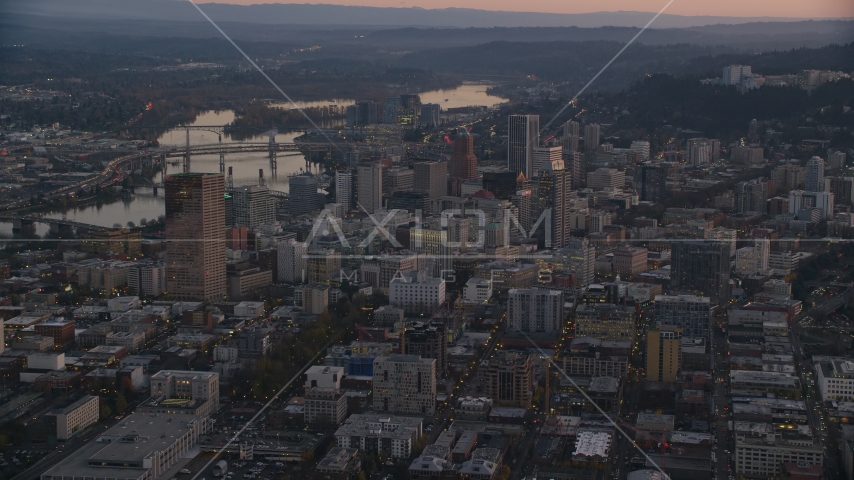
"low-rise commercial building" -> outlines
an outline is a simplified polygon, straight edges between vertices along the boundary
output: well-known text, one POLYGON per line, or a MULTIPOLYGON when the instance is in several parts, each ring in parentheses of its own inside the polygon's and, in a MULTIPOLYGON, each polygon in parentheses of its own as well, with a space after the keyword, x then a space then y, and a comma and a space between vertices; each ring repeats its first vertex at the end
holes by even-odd
POLYGON ((378 414, 354 414, 349 417, 344 424, 334 434, 337 446, 345 448, 357 448, 363 451, 369 451, 387 455, 393 458, 407 458, 411 456, 414 445, 422 435, 422 419, 418 417, 403 417, 378 414))
POLYGON ((809 426, 743 422, 735 421, 734 425, 735 435, 735 473, 745 477, 781 477, 784 462, 807 462, 813 464, 822 465, 824 456, 820 442, 815 438, 809 426))
POLYGON ((126 417, 85 447, 62 460, 41 476, 41 480, 80 480, 93 479, 158 480, 177 462, 198 443, 200 436, 210 433, 210 419, 202 417, 164 414, 136 413, 126 417))
POLYGON ((82 398, 66 406, 51 410, 47 415, 52 418, 56 425, 56 440, 63 441, 67 440, 86 427, 95 423, 99 420, 100 412, 99 398, 91 395, 87 395, 82 398))

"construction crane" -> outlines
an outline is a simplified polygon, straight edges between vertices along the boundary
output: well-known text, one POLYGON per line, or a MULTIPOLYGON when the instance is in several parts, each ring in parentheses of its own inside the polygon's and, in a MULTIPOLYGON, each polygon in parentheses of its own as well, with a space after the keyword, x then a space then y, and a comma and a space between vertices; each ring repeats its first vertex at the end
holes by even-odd
POLYGON ((356 324, 355 327, 358 332, 359 346, 360 353, 364 353, 364 338, 366 334, 371 341, 375 340, 373 333, 367 332, 362 324, 356 324))

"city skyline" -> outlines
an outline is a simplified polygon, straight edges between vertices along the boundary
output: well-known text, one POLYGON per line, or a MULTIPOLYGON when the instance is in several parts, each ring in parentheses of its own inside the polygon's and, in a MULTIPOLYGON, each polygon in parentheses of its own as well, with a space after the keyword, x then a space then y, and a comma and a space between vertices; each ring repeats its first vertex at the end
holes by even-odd
MULTIPOLYGON (((522 4, 508 0, 469 0, 463 4, 450 0, 367 0, 328 2, 314 2, 270 0, 210 0, 198 3, 220 3, 240 5, 275 4, 293 4, 338 5, 389 8, 416 8, 430 10, 434 9, 453 8, 508 12, 529 13, 580 14, 611 12, 659 12, 668 2, 659 0, 607 0, 585 4, 571 4, 555 0, 549 0, 532 4, 522 4)), ((718 2, 702 3, 674 2, 665 12, 672 15, 695 16, 754 17, 804 19, 835 19, 840 17, 849 18, 854 17, 854 3, 846 0, 823 0, 807 4, 803 2, 763 0, 747 4, 734 0, 723 0, 718 2)))

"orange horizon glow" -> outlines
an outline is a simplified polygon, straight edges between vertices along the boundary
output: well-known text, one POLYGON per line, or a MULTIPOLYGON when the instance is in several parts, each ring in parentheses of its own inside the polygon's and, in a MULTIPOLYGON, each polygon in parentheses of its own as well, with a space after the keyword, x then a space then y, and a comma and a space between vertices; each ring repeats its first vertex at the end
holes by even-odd
MULTIPOLYGON (((640 12, 657 12, 666 4, 668 0, 598 0, 594 2, 584 2, 561 0, 541 0, 530 4, 513 0, 354 0, 345 0, 333 2, 320 2, 265 0, 196 0, 200 3, 224 3, 241 5, 264 4, 329 4, 353 6, 410 8, 417 7, 425 9, 464 8, 495 11, 553 13, 587 13, 629 11, 640 12)), ((695 0, 677 0, 664 12, 668 14, 688 16, 763 17, 794 18, 854 19, 854 0, 815 0, 811 2, 788 0, 755 0, 751 2, 740 0, 718 0, 714 2, 699 2, 695 0)))

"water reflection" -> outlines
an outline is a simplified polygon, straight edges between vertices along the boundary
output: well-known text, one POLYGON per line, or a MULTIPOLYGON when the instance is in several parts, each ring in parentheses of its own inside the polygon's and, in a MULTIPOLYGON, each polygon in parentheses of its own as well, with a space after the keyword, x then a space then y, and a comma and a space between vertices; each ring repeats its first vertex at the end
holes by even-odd
MULTIPOLYGON (((85 223, 110 227, 116 224, 126 225, 129 220, 138 224, 141 219, 155 219, 166 212, 162 189, 157 197, 153 196, 150 188, 136 187, 136 193, 132 198, 105 204, 85 206, 63 212, 52 212, 44 215, 54 218, 60 218, 64 215, 69 219, 85 223)), ((271 189, 288 192, 287 175, 302 171, 306 166, 303 155, 278 153, 277 158, 278 178, 271 178, 268 155, 263 152, 225 156, 225 165, 233 167, 234 182, 236 186, 258 183, 259 169, 264 171, 265 181, 271 189)), ((470 106, 490 106, 507 100, 486 93, 487 84, 465 84, 453 89, 431 91, 420 93, 422 103, 439 103, 442 109, 470 106)), ((231 110, 201 112, 191 125, 198 126, 224 126, 234 121, 235 113, 231 110)), ((219 155, 198 155, 191 158, 191 171, 196 172, 219 172, 219 155)), ((160 144, 166 146, 184 146, 187 140, 187 131, 177 128, 166 132, 158 138, 160 144)), ((192 129, 189 133, 189 144, 194 145, 214 144, 220 142, 220 136, 214 132, 192 129)), ((300 108, 323 107, 334 104, 343 107, 355 103, 351 98, 330 100, 295 102, 300 108)), ((275 137, 275 141, 281 143, 291 143, 302 131, 279 132, 275 137)), ((269 142, 269 130, 259 129, 258 134, 244 142, 269 142)), ((0 235, 8 234, 11 238, 11 224, 0 224, 0 235)), ((285 102, 273 102, 272 106, 283 108, 292 108, 292 104, 285 102)), ((48 227, 37 224, 37 234, 42 235, 48 231, 48 227)), ((179 172, 180 165, 168 165, 168 172, 179 172)), ((227 135, 223 135, 221 142, 231 142, 227 135)))

